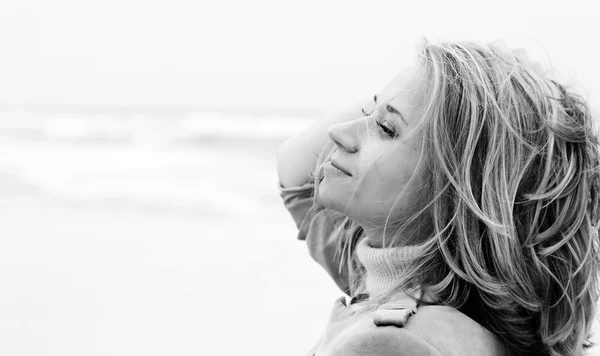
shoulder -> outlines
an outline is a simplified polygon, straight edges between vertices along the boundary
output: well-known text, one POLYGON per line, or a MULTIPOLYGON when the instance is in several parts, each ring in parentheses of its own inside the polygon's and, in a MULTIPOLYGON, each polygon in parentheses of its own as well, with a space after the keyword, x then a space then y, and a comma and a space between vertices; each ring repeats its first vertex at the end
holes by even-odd
POLYGON ((441 356, 441 354, 431 345, 414 333, 401 328, 389 327, 375 327, 359 331, 345 338, 344 342, 340 342, 336 348, 332 350, 331 356, 441 356))
POLYGON ((478 355, 498 356, 506 354, 506 349, 494 335, 482 326, 454 308, 442 306, 420 306, 416 314, 410 317, 404 328, 392 326, 377 327, 371 322, 354 329, 341 340, 331 354, 333 356, 452 356, 478 355))
POLYGON ((405 329, 414 333, 439 350, 453 350, 448 354, 467 355, 483 355, 498 356, 506 354, 506 348, 496 336, 484 327, 466 315, 454 308, 446 306, 424 306, 418 308, 418 312, 409 319, 405 329))

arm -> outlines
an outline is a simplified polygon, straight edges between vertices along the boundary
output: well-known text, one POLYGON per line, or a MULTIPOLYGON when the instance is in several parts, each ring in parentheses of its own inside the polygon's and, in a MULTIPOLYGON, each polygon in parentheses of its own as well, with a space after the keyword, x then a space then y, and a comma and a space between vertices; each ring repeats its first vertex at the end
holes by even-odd
POLYGON ((285 207, 290 213, 298 228, 297 239, 306 241, 310 256, 324 268, 344 293, 350 294, 351 290, 349 284, 347 266, 343 265, 341 272, 339 262, 334 258, 340 233, 354 233, 345 227, 348 218, 334 211, 326 209, 314 215, 308 212, 314 212, 313 197, 314 182, 311 175, 315 171, 318 156, 329 141, 328 129, 331 125, 360 118, 363 114, 361 109, 370 110, 367 105, 373 105, 373 101, 357 104, 340 113, 320 122, 307 130, 297 134, 279 146, 277 152, 277 165, 280 187, 280 193, 285 207))
POLYGON ((356 230, 347 227, 348 217, 329 209, 324 209, 317 212, 317 206, 313 204, 314 192, 314 181, 311 177, 308 182, 302 186, 284 187, 280 185, 280 195, 286 208, 291 215, 298 228, 297 239, 306 242, 310 256, 325 269, 341 290, 348 295, 352 293, 349 283, 349 275, 348 266, 335 257, 340 235, 355 234, 356 230))
POLYGON ((368 100, 356 104, 337 114, 331 116, 319 122, 308 129, 293 136, 281 144, 277 149, 276 155, 279 180, 283 187, 301 186, 309 181, 311 173, 315 170, 318 157, 330 140, 328 134, 328 128, 333 125, 357 119, 363 116, 362 107, 366 109, 373 105, 373 100, 368 100))

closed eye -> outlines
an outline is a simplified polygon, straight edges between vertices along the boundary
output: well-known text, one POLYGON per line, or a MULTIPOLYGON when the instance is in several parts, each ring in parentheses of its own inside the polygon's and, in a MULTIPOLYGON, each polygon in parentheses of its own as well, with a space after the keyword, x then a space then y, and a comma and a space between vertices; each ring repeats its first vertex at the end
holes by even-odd
POLYGON ((384 133, 391 138, 396 138, 398 135, 398 133, 392 128, 386 126, 382 123, 380 121, 376 120, 376 122, 377 124, 384 133))
MULTIPOLYGON (((399 135, 394 128, 390 125, 391 126, 386 126, 385 124, 389 125, 385 120, 381 121, 380 121, 383 115, 380 110, 375 121, 378 126, 383 133, 387 136, 391 138, 395 138, 399 136, 399 135)), ((371 115, 377 111, 377 109, 370 113, 361 108, 361 110, 364 116, 367 117, 371 115)), ((386 109, 389 112, 391 112, 389 108, 394 109, 394 108, 388 105, 387 104, 386 109)))

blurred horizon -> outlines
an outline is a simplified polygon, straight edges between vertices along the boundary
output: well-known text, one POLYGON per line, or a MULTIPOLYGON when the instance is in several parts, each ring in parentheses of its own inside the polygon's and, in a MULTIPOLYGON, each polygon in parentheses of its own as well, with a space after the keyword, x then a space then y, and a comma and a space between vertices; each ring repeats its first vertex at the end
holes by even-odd
POLYGON ((272 115, 299 116, 311 118, 316 118, 331 112, 323 109, 299 108, 273 107, 242 107, 220 106, 196 105, 83 105, 71 104, 67 105, 55 104, 25 104, 24 105, 4 106, 0 105, 0 112, 25 112, 55 114, 75 114, 92 115, 96 114, 135 115, 144 115, 160 117, 171 117, 183 115, 196 112, 218 112, 230 114, 245 114, 250 116, 257 115, 272 115))
MULTIPOLYGON (((408 61, 419 39, 492 41, 501 39, 511 48, 524 47, 563 83, 571 84, 597 108, 600 91, 600 67, 597 63, 598 14, 592 2, 581 0, 565 2, 507 0, 495 3, 472 0, 412 2, 389 0, 224 1, 165 0, 18 0, 0 5, 0 284, 0 354, 30 356, 259 354, 269 356, 308 351, 325 327, 332 303, 342 294, 326 272, 309 256, 305 241, 298 241, 298 227, 284 206, 278 184, 276 146, 322 117, 370 97, 387 84, 408 61)), ((600 355, 595 347, 588 355, 600 355)))

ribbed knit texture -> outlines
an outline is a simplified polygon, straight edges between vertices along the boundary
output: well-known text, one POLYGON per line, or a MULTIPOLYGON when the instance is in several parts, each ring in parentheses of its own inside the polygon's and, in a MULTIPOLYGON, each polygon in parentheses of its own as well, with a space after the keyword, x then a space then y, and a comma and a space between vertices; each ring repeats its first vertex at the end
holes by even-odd
POLYGON ((388 248, 375 248, 370 246, 367 238, 363 238, 358 244, 356 249, 357 257, 364 266, 366 271, 365 279, 365 283, 368 294, 372 297, 378 296, 393 287, 406 268, 408 258, 415 255, 416 248, 411 246, 388 248))

